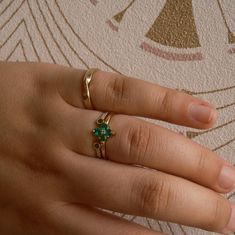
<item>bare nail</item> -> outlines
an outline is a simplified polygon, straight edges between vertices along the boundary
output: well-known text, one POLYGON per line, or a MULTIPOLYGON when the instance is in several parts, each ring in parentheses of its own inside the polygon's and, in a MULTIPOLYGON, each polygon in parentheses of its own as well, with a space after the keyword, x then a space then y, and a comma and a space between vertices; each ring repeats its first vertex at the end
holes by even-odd
POLYGON ((233 166, 229 166, 225 165, 222 168, 222 169, 219 176, 218 182, 220 186, 221 187, 225 189, 228 189, 235 185, 235 168, 233 166))
POLYGON ((204 123, 208 123, 212 120, 214 115, 216 111, 214 108, 208 106, 203 104, 193 103, 189 106, 189 114, 191 118, 197 121, 204 123))

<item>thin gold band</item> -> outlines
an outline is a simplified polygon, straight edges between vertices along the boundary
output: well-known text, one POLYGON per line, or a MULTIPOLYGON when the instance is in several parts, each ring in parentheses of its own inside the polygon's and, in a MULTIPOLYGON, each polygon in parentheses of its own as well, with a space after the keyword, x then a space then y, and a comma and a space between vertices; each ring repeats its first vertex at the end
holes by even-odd
POLYGON ((84 105, 86 109, 94 109, 94 108, 91 101, 90 93, 89 89, 89 85, 92 79, 93 74, 100 69, 96 68, 90 68, 92 69, 88 69, 85 74, 82 81, 83 91, 82 96, 83 94, 83 99, 84 105))

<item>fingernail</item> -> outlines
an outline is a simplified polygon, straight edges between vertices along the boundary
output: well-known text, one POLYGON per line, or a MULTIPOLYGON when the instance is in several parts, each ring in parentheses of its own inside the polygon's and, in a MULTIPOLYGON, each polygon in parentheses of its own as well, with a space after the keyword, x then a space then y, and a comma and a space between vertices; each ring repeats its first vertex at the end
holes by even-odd
POLYGON ((214 108, 208 106, 203 104, 193 103, 189 106, 189 115, 195 120, 204 123, 208 123, 212 120, 214 115, 216 111, 214 108))
POLYGON ((227 225, 222 231, 223 234, 228 234, 234 232, 235 232, 235 205, 233 204, 231 204, 232 211, 231 214, 230 219, 227 225))
POLYGON ((222 168, 222 169, 219 176, 218 183, 220 186, 221 187, 225 189, 229 189, 230 188, 234 185, 235 185, 235 168, 233 166, 229 166, 225 165, 222 168))

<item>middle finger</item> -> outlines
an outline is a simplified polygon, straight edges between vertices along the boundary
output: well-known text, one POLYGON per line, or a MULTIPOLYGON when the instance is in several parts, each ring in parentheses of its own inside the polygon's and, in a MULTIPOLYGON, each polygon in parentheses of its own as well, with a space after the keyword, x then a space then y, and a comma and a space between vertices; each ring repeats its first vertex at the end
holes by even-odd
MULTIPOLYGON (((212 151, 178 133, 172 131, 155 124, 127 115, 117 114, 112 117, 110 123, 111 129, 117 133, 106 141, 106 154, 110 160, 127 164, 134 164, 156 169, 191 180, 202 185, 223 193, 229 191, 233 188, 235 179, 235 171, 233 166, 226 162, 212 151)), ((66 111, 65 118, 66 128, 62 128, 62 138, 68 147, 78 153, 90 156, 95 156, 95 152, 92 146, 93 137, 91 132, 95 125, 96 119, 100 116, 101 112, 90 110, 81 110, 74 108, 68 107, 68 111, 66 111), (78 124, 78 119, 81 124, 78 124)))

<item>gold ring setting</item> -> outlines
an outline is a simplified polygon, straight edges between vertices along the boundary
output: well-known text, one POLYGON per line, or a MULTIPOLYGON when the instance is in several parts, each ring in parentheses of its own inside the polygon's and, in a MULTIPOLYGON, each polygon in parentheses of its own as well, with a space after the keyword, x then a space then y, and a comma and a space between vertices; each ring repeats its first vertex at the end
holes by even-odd
POLYGON ((97 158, 98 157, 104 159, 108 159, 108 157, 106 155, 106 142, 111 136, 115 135, 115 133, 111 128, 109 125, 110 120, 113 114, 114 113, 109 112, 105 112, 107 113, 103 113, 96 121, 97 127, 92 130, 92 132, 97 139, 97 141, 93 143, 93 146, 96 151, 97 158))

